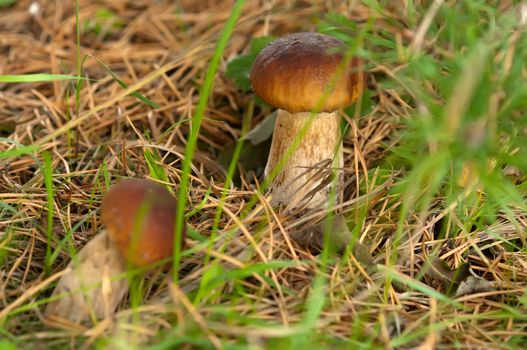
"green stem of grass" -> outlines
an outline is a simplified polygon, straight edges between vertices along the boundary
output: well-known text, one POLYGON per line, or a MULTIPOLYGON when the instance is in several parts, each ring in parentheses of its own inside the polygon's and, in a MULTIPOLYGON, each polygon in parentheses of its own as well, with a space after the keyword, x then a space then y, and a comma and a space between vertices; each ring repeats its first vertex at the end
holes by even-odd
POLYGON ((54 209, 53 202, 54 197, 52 179, 52 160, 51 155, 47 152, 43 152, 43 175, 46 189, 47 197, 47 224, 46 231, 47 245, 46 250, 45 271, 48 275, 51 271, 52 261, 52 254, 51 250, 52 242, 54 209))
MULTIPOLYGON (((204 266, 209 266, 214 242, 219 228, 219 224, 222 215, 226 197, 234 175, 243 146, 245 141, 245 137, 249 131, 251 119, 252 119, 254 104, 254 100, 251 100, 242 122, 242 128, 240 137, 237 143, 230 162, 223 188, 219 201, 219 204, 215 214, 214 220, 211 233, 208 239, 208 247, 207 252, 205 255, 204 266)), ((195 303, 199 302, 199 298, 203 295, 202 289, 207 287, 207 283, 201 283, 199 292, 196 295, 195 303)), ((224 246, 229 242, 226 239, 224 246)))
POLYGON ((58 81, 75 80, 79 81, 84 79, 83 77, 72 75, 57 74, 39 73, 32 74, 10 75, 0 75, 0 83, 28 83, 45 82, 58 81))
POLYGON ((178 196, 178 204, 176 214, 175 236, 174 245, 173 268, 173 280, 177 283, 180 262, 181 240, 184 224, 184 211, 186 206, 186 202, 192 161, 196 148, 200 128, 214 79, 216 73, 224 50, 235 27, 237 21, 241 13, 245 0, 237 0, 225 25, 221 33, 213 56, 207 70, 202 88, 200 92, 200 98, 194 116, 182 166, 181 182, 179 187, 178 196))
MULTIPOLYGON (((81 60, 80 37, 80 28, 79 9, 79 5, 78 0, 76 0, 75 3, 76 32, 76 51, 77 79, 76 83, 75 104, 75 108, 74 117, 78 118, 79 114, 80 98, 80 92, 82 85, 82 70, 83 60, 81 60)), ((78 124, 75 129, 75 157, 77 157, 78 151, 78 124)))

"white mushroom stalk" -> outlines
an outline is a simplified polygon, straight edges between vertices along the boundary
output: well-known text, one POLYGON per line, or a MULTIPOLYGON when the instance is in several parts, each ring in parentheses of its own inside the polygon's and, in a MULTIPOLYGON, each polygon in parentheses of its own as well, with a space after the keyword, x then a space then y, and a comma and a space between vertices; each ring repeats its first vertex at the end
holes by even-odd
POLYGON ((340 178, 343 165, 342 142, 339 132, 339 117, 338 112, 324 112, 314 115, 309 112, 301 112, 293 114, 279 108, 274 131, 272 143, 264 175, 269 178, 274 168, 280 168, 270 188, 273 195, 273 201, 280 203, 287 203, 292 206, 303 201, 315 206, 327 203, 330 187, 326 184, 332 179, 333 174, 337 174, 336 184, 342 183, 340 178), (288 150, 294 151, 280 169, 281 162, 287 154, 288 150), (299 141, 298 147, 294 148, 297 137, 299 141), (305 128, 306 123, 310 123, 309 128, 305 128))
POLYGON ((64 324, 68 322, 75 323, 81 323, 93 318, 97 319, 110 318, 119 304, 128 292, 129 285, 126 276, 126 262, 109 239, 106 231, 104 229, 84 246, 70 263, 53 291, 52 301, 47 304, 44 314, 50 323, 64 324))

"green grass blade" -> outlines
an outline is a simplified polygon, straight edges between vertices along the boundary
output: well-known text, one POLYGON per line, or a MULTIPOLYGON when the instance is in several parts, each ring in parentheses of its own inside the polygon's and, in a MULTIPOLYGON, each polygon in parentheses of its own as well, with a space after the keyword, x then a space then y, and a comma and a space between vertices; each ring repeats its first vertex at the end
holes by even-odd
MULTIPOLYGON (((104 63, 96 57, 91 55, 87 55, 87 56, 92 58, 97 61, 100 65, 104 67, 105 69, 120 86, 125 89, 128 88, 128 85, 118 78, 116 74, 104 63)), ((135 90, 134 92, 131 92, 131 95, 135 97, 144 103, 153 108, 157 109, 161 108, 157 104, 147 98, 135 90)))
POLYGON ((220 60, 242 10, 245 0, 237 0, 223 29, 219 39, 213 56, 207 70, 202 88, 201 87, 199 102, 195 112, 187 145, 184 160, 182 166, 182 170, 181 181, 178 194, 178 205, 176 215, 176 238, 174 243, 173 276, 174 281, 177 282, 179 267, 179 253, 181 249, 181 241, 180 239, 183 228, 184 213, 188 191, 190 170, 192 161, 196 147, 201 124, 212 87, 215 75, 218 69, 220 60))
POLYGON ((26 83, 45 82, 58 81, 71 80, 86 79, 81 77, 73 75, 54 74, 40 73, 35 73, 33 74, 11 75, 0 75, 0 83, 26 83))
POLYGON ((47 274, 51 272, 52 257, 51 246, 51 242, 53 238, 53 229, 54 207, 54 193, 52 180, 53 172, 52 160, 51 156, 48 152, 44 152, 43 157, 43 173, 44 181, 46 189, 47 197, 47 223, 46 232, 47 244, 46 251, 45 270, 47 274))

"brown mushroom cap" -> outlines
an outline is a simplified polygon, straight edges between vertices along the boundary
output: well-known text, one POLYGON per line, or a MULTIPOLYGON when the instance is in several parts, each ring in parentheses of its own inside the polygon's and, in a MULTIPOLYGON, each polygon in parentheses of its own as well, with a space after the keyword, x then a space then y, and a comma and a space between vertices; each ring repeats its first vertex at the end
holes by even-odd
POLYGON ((289 35, 273 41, 261 51, 254 62, 250 75, 250 79, 254 92, 266 102, 278 108, 286 110, 291 113, 306 112, 314 110, 318 107, 319 111, 330 112, 348 106, 356 100, 362 89, 363 75, 356 69, 360 62, 357 58, 351 59, 349 64, 343 70, 336 81, 336 74, 344 57, 342 52, 343 42, 332 37, 317 33, 307 32, 302 32, 289 35), (331 87, 335 80, 334 88, 327 96, 323 94, 331 87), (316 105, 324 98, 325 103, 321 106, 316 105))
MULTIPOLYGON (((144 179, 128 179, 121 181, 110 188, 102 203, 102 219, 110 239, 130 264, 140 267, 148 265, 168 257, 172 255, 173 251, 175 224, 177 201, 164 186, 144 179)), ((186 236, 186 229, 184 224, 182 236, 186 236)))

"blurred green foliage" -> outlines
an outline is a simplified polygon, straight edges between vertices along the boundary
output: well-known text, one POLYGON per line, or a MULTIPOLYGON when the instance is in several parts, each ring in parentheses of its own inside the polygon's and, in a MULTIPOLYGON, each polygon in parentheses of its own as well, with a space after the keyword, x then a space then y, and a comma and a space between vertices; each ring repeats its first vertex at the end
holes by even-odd
POLYGON ((87 19, 83 23, 83 32, 87 32, 91 31, 97 34, 103 33, 103 31, 109 32, 113 29, 118 29, 123 27, 125 22, 119 18, 120 17, 108 8, 101 8, 97 10, 94 18, 87 19))
POLYGON ((0 0, 0 8, 6 8, 14 4, 15 4, 16 0, 0 0))
MULTIPOLYGON (((398 140, 396 147, 390 149, 389 157, 378 166, 387 168, 406 169, 406 173, 399 181, 395 191, 404 197, 407 211, 426 210, 434 198, 445 198, 447 203, 457 201, 473 180, 482 191, 472 191, 464 203, 476 206, 477 217, 467 218, 467 208, 460 205, 459 215, 467 221, 487 222, 495 220, 496 214, 505 212, 512 219, 512 208, 526 208, 523 199, 525 192, 524 180, 527 169, 527 86, 526 82, 527 42, 525 24, 521 24, 515 10, 504 13, 499 11, 496 1, 467 0, 460 2, 452 2, 439 8, 423 40, 417 45, 411 41, 399 46, 388 26, 373 26, 359 52, 370 67, 380 65, 395 68, 393 77, 377 73, 375 79, 381 89, 391 90, 415 108, 400 120, 405 126, 393 137, 398 140), (506 171, 513 168, 516 175, 510 177, 506 171), (483 201, 476 200, 483 193, 483 201)), ((319 30, 349 43, 358 33, 357 25, 343 15, 329 13, 319 24, 319 30)), ((429 10, 428 5, 416 2, 413 11, 417 14, 425 14, 429 10)), ((390 24, 400 27, 405 23, 385 17, 390 24)), ((408 23, 407 32, 415 32, 412 23, 408 23)), ((381 18, 383 5, 378 10, 381 18)))
POLYGON ((259 52, 269 43, 275 38, 270 36, 261 37, 255 38, 251 41, 249 53, 244 55, 241 55, 231 60, 228 64, 226 71, 226 76, 231 79, 233 79, 236 84, 241 90, 246 92, 251 90, 251 84, 249 80, 250 72, 254 61, 259 52))

